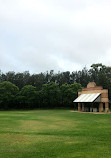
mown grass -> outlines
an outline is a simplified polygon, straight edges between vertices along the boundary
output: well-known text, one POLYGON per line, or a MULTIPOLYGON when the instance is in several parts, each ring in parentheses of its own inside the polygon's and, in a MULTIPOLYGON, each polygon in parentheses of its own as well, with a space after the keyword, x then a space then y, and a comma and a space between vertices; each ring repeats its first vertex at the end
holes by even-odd
POLYGON ((0 158, 111 158, 111 114, 103 114, 81 113, 71 112, 71 110, 38 110, 34 111, 1 111, 0 114, 0 158))

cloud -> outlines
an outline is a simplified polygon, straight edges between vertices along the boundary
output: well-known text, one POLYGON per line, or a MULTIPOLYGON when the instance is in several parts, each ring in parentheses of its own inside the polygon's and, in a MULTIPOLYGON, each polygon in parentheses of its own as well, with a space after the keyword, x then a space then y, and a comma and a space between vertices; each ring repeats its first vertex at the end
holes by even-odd
POLYGON ((85 66, 89 67, 92 63, 96 63, 101 62, 104 64, 110 64, 111 56, 110 57, 111 45, 110 47, 111 39, 111 23, 110 19, 111 11, 111 0, 83 0, 85 1, 77 0, 26 0, 0 0, 0 57, 0 68, 4 71, 8 71, 12 70, 16 71, 23 71, 28 70, 33 73, 38 72, 45 71, 53 69, 56 71, 66 71, 68 70, 73 71, 81 69, 85 66))

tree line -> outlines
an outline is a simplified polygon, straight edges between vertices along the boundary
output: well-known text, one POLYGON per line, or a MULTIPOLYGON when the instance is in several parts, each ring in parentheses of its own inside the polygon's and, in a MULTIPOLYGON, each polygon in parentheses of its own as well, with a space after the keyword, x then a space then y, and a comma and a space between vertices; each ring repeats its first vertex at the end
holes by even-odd
POLYGON ((73 101, 77 96, 77 92, 81 90, 82 86, 78 83, 70 84, 62 84, 59 88, 59 86, 57 83, 51 82, 43 85, 41 89, 42 90, 37 90, 35 86, 29 85, 25 85, 21 90, 14 84, 8 81, 4 81, 0 83, 0 109, 25 109, 46 108, 72 108, 73 106, 73 101))
POLYGON ((89 82, 95 82, 99 87, 100 85, 109 90, 109 98, 111 98, 111 68, 110 66, 106 66, 100 63, 96 63, 98 64, 92 64, 89 70, 85 66, 82 70, 78 71, 68 72, 70 71, 56 73, 52 70, 48 72, 36 74, 30 74, 28 70, 22 73, 16 73, 12 71, 10 71, 6 73, 0 72, 0 107, 1 109, 14 108, 45 108, 66 107, 73 107, 73 103, 72 101, 77 97, 77 93, 82 87, 86 87, 89 82))

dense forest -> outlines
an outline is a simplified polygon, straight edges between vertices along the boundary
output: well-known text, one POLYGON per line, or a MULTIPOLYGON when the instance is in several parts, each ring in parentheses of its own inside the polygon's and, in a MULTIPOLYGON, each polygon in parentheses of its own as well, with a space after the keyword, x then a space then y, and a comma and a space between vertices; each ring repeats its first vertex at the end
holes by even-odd
POLYGON ((27 71, 26 71, 22 73, 16 73, 11 71, 6 73, 0 72, 0 109, 24 109, 45 108, 71 108, 75 105, 73 105, 73 101, 77 96, 77 92, 81 90, 82 87, 86 87, 88 83, 94 81, 98 86, 100 85, 109 90, 109 98, 111 98, 111 67, 98 63, 99 64, 95 64, 91 65, 90 69, 84 68, 80 71, 76 71, 70 72, 69 71, 63 72, 54 73, 52 69, 49 73, 48 71, 44 73, 35 74, 31 74, 27 71))

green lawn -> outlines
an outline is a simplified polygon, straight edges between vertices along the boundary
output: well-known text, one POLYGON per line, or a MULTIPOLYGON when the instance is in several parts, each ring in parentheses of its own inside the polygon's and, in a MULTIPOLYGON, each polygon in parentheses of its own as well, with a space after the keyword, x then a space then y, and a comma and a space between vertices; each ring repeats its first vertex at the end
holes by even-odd
POLYGON ((111 114, 103 114, 81 113, 71 112, 71 110, 34 110, 32 111, 0 111, 0 158, 111 158, 111 114))

